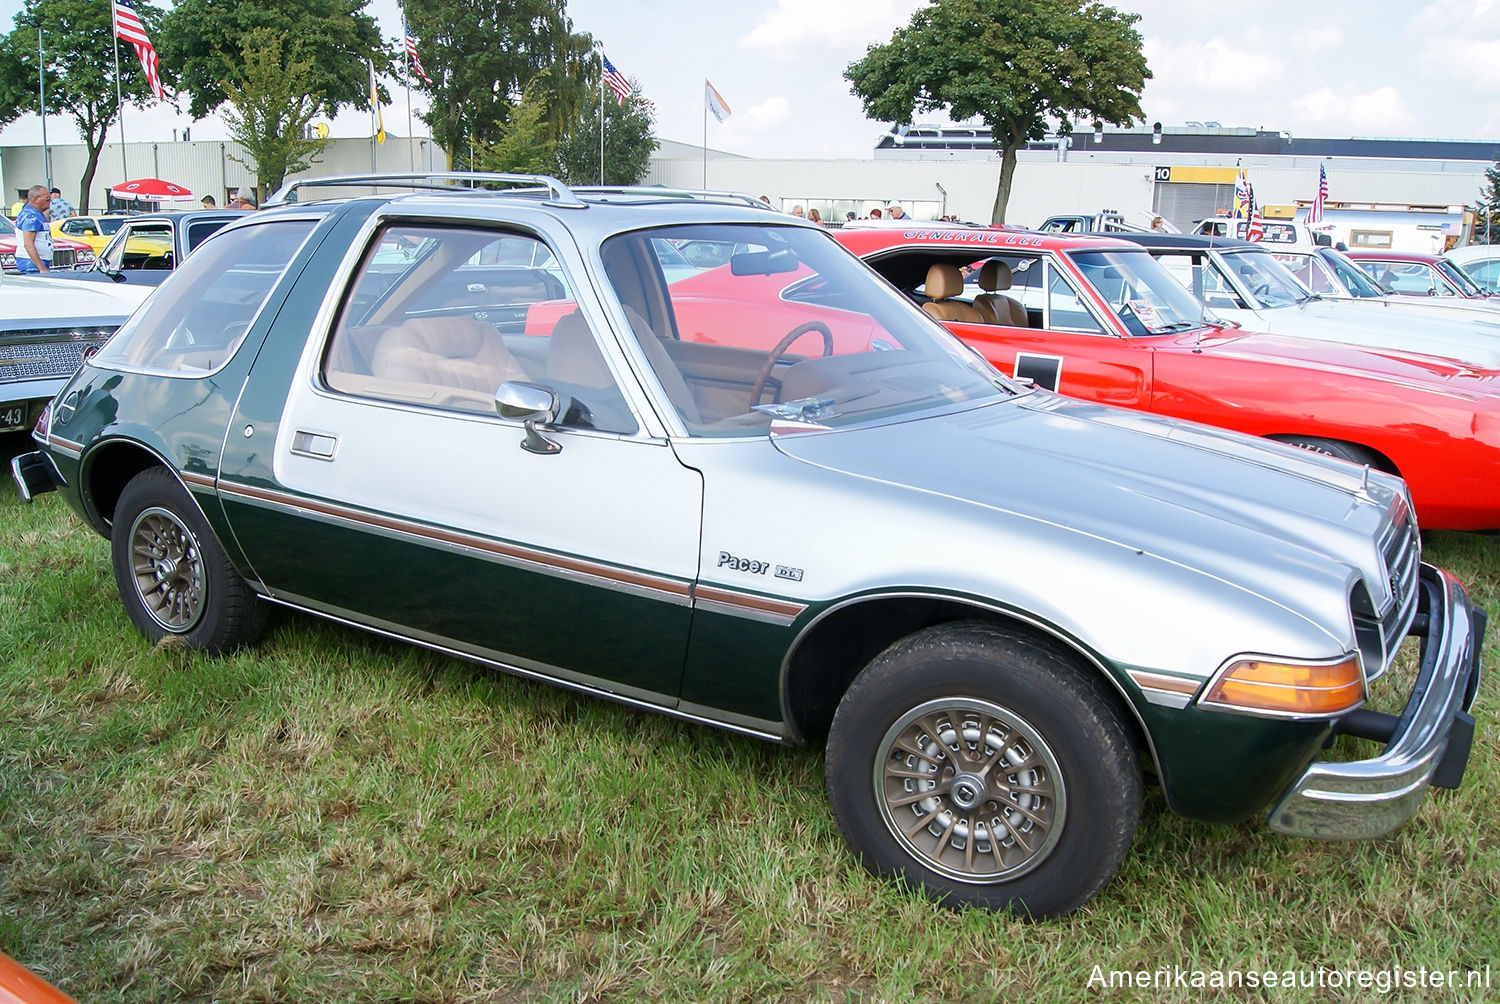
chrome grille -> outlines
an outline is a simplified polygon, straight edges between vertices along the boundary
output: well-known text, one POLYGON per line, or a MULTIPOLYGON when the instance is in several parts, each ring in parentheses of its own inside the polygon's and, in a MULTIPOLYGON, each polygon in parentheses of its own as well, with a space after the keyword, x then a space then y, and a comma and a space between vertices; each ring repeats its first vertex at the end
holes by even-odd
POLYGON ((0 336, 5 341, 0 346, 0 383, 71 375, 82 364, 86 350, 105 344, 115 327, 95 328, 58 331, 30 331, 6 332, 0 336))
POLYGON ((62 248, 54 247, 53 256, 50 263, 50 267, 56 269, 73 269, 75 265, 75 251, 71 248, 62 248))
POLYGON ((1391 521, 1381 539, 1381 551, 1393 600, 1382 616, 1382 630, 1388 653, 1393 653, 1405 635, 1413 619, 1419 598, 1420 536, 1408 505, 1402 500, 1393 511, 1391 521))

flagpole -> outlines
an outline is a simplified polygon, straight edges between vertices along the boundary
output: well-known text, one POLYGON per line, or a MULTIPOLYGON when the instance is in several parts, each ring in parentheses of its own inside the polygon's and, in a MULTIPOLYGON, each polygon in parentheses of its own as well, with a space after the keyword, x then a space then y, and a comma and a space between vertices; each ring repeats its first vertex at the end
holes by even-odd
POLYGON ((605 140, 604 127, 604 94, 605 84, 602 46, 598 49, 600 63, 599 102, 600 161, 599 170, 599 185, 603 187, 604 181, 605 140))
POLYGON ((413 137, 412 122, 412 99, 411 80, 412 76, 411 55, 409 50, 406 46, 406 41, 410 36, 403 9, 402 13, 403 21, 403 50, 406 55, 406 85, 407 107, 409 163, 410 170, 415 171, 415 158, 414 147, 411 141, 413 137))
MULTIPOLYGON (((117 99, 117 112, 120 124, 120 134, 122 165, 122 183, 129 180, 128 165, 126 159, 126 148, 120 66, 118 54, 119 31, 117 18, 113 0, 111 0, 111 13, 113 36, 114 60, 116 75, 117 99)), ((108 195, 106 195, 106 207, 108 207, 108 195)))
MULTIPOLYGON (((703 120, 702 165, 702 186, 703 190, 707 191, 707 126, 708 108, 707 93, 705 89, 704 97, 703 120)), ((705 88, 709 85, 705 81, 705 88)))

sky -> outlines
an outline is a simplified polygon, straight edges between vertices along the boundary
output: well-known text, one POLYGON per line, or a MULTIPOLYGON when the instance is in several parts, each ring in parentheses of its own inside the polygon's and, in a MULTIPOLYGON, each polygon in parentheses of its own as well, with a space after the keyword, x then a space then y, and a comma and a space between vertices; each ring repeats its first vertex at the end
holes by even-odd
MULTIPOLYGON (((1377 137, 1495 139, 1500 131, 1500 0, 1261 0, 1249 5, 1202 0, 1116 0, 1114 7, 1141 15, 1137 25, 1152 74, 1141 99, 1146 122, 1178 127, 1191 120, 1284 131, 1299 137, 1377 137)), ((924 0, 745 0, 717 5, 694 0, 569 0, 567 10, 576 30, 592 34, 611 61, 655 104, 657 137, 695 144, 705 141, 704 80, 711 81, 732 112, 723 125, 707 117, 707 146, 741 155, 782 158, 867 158, 890 124, 867 120, 842 75, 844 68, 906 23, 924 0)), ((129 141, 169 141, 190 126, 194 140, 225 138, 224 126, 213 117, 197 122, 165 103, 143 111, 127 106, 125 126, 129 141)), ((0 130, 0 146, 40 143, 40 119, 32 114, 0 130)), ((393 44, 401 32, 397 0, 370 0, 369 9, 393 44)), ((406 134, 407 107, 402 83, 386 80, 396 102, 383 113, 388 132, 406 134)), ((330 124, 334 136, 368 136, 371 119, 367 110, 343 113, 330 124)), ((69 119, 58 114, 47 121, 48 142, 78 142, 69 119)), ((12 27, 19 0, 0 0, 0 25, 12 27)), ((131 52, 124 49, 121 64, 140 70, 131 52)), ((426 135, 425 127, 414 118, 414 133, 426 135)), ((416 92, 416 110, 426 107, 416 92)))

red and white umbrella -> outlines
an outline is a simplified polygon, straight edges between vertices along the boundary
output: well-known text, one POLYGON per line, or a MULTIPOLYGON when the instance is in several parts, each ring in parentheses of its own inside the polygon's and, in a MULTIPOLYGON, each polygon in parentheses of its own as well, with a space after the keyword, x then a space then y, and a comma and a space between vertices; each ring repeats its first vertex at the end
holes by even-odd
POLYGON ((185 187, 161 179, 151 178, 144 178, 124 182, 110 189, 110 194, 118 199, 140 201, 172 201, 191 200, 194 194, 185 187))

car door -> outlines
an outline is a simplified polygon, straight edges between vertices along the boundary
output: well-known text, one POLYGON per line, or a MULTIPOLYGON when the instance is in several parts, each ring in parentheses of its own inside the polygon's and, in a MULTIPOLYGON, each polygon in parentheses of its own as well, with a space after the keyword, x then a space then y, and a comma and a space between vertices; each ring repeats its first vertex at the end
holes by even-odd
MULTIPOLYGON (((580 258, 546 284, 491 286, 496 270, 480 261, 500 235, 468 226, 391 223, 371 240, 336 308, 328 336, 309 338, 275 434, 272 485, 239 485, 230 522, 251 566, 270 593, 285 602, 532 673, 662 704, 674 702, 680 683, 697 564, 702 490, 699 475, 681 465, 663 439, 645 433, 599 338, 601 311, 575 297, 580 258), (571 385, 559 420, 534 433, 495 414, 494 391, 504 381, 546 383, 565 327, 575 349, 593 353, 592 383, 571 385), (559 290, 571 305, 574 319, 538 333, 527 319, 539 304, 555 317, 559 290), (454 287, 462 294, 450 302, 431 295, 454 287)), ((542 243, 536 234, 516 232, 503 238, 542 243)), ((230 428, 250 427, 255 419, 245 413, 230 428)))
POLYGON ((945 322, 954 333, 980 351, 997 368, 1009 375, 1033 380, 1037 385, 1073 396, 1130 407, 1147 407, 1151 392, 1151 355, 1148 338, 1142 342, 1122 334, 1094 300, 1084 293, 1082 279, 1051 256, 1009 253, 994 256, 1010 266, 1013 281, 1007 293, 1022 303, 1036 328, 953 321, 945 322))

